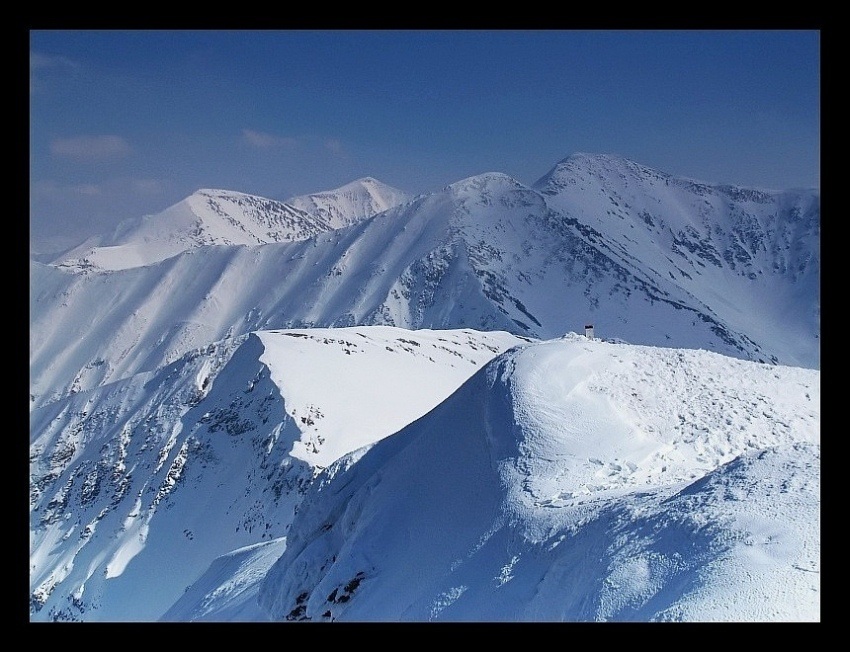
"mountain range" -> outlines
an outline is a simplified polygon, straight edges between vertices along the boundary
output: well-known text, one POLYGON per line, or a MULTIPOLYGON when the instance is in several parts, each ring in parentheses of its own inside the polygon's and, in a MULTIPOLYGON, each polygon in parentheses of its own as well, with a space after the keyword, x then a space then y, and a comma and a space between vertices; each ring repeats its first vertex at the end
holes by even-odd
POLYGON ((331 191, 279 201, 223 190, 201 190, 157 215, 136 218, 59 256, 30 261, 30 612, 32 620, 818 620, 819 609, 819 460, 820 204, 817 190, 763 191, 680 179, 613 155, 575 154, 530 186, 493 171, 415 197, 368 177, 331 191), (574 334, 592 323, 600 341, 574 334))

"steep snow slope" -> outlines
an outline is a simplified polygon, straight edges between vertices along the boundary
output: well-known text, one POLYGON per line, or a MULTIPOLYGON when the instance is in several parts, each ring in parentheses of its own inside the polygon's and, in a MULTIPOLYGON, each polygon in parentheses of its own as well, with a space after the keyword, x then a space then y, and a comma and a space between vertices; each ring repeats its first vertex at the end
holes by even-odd
POLYGON ((819 620, 820 602, 819 561, 820 406, 819 371, 758 364, 703 351, 660 349, 594 341, 571 335, 560 340, 531 344, 499 356, 433 411, 396 434, 333 464, 311 486, 292 524, 286 550, 259 588, 260 603, 272 619, 369 621, 728 620, 819 620))
POLYGON ((707 308, 706 312, 734 332, 744 333, 763 346, 765 356, 791 365, 819 366, 820 297, 820 214, 819 193, 813 190, 768 191, 709 184, 675 177, 616 156, 578 153, 562 161, 533 186, 544 195, 549 206, 575 223, 584 237, 618 258, 624 267, 646 277, 659 289, 681 288, 707 308))
POLYGON ((251 545, 228 553, 215 559, 210 566, 165 613, 160 620, 167 622, 266 622, 268 618, 259 606, 257 595, 263 577, 285 549, 286 539, 282 538, 251 545))
MULTIPOLYGON (((168 366, 73 395, 32 411, 30 426, 30 545, 31 619, 36 620, 151 620, 160 617, 217 557, 246 546, 283 538, 303 492, 316 472, 342 455, 396 431, 434 407, 493 356, 524 341, 506 333, 419 331, 363 327, 347 329, 262 332, 215 343, 189 353, 168 366)), ((231 585, 228 606, 237 609, 245 582, 231 585)), ((267 560, 265 550, 251 561, 267 560)))

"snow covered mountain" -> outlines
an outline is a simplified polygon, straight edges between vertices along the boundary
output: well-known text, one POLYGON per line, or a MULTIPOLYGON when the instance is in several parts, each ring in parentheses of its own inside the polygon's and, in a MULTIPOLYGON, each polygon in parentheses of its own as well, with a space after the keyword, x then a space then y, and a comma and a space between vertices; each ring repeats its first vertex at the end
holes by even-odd
POLYGON ((592 321, 600 334, 640 344, 706 349, 743 358, 810 367, 819 367, 819 199, 815 192, 768 193, 702 185, 657 173, 622 159, 586 155, 566 159, 532 189, 499 172, 472 177, 340 229, 325 231, 303 240, 248 246, 194 247, 157 263, 110 271, 73 269, 31 261, 31 393, 35 404, 164 365, 207 343, 262 329, 384 324, 408 328, 470 328, 507 331, 535 338, 552 338, 592 321))
POLYGON ((820 295, 820 215, 819 194, 813 190, 766 191, 702 183, 669 175, 615 156, 576 154, 561 162, 535 184, 553 210, 570 217, 587 240, 608 251, 625 268, 662 291, 662 301, 686 294, 685 306, 704 306, 701 312, 729 333, 743 334, 762 349, 765 359, 815 367, 819 365, 820 295))
POLYGON ((246 545, 267 543, 285 535, 302 494, 316 473, 343 455, 397 431, 434 407, 495 355, 524 341, 507 333, 464 331, 409 331, 388 327, 260 332, 213 343, 166 366, 57 401, 31 412, 30 503, 31 514, 30 545, 31 608, 33 620, 150 620, 158 618, 215 558, 246 545))
POLYGON ((30 620, 341 620, 819 620, 820 212, 818 191, 764 191, 702 183, 658 172, 616 156, 577 154, 562 161, 531 187, 497 171, 481 174, 413 198, 368 177, 331 191, 278 202, 231 191, 202 190, 160 214, 132 221, 56 260, 30 260, 30 620), (604 342, 574 335, 590 322, 604 342))
POLYGON ((56 265, 77 270, 94 269, 116 270, 147 265, 197 247, 213 245, 254 245, 275 242, 290 242, 302 240, 367 218, 409 199, 405 193, 370 178, 364 178, 333 191, 294 198, 287 203, 228 190, 202 189, 158 214, 122 222, 110 236, 91 239, 52 261, 56 265))
POLYGON ((499 356, 432 412, 395 435, 340 460, 313 483, 299 508, 280 559, 269 568, 259 589, 259 603, 272 619, 328 621, 618 621, 623 620, 816 621, 820 618, 819 579, 819 375, 816 371, 739 361, 708 352, 664 349, 589 341, 575 335, 518 348, 499 356))
POLYGON ((587 340, 578 334, 535 344, 505 333, 410 331, 385 326, 261 332, 205 347, 158 371, 78 394, 33 411, 31 453, 31 612, 33 620, 381 620, 819 620, 820 372, 748 362, 704 351, 665 349, 587 340))

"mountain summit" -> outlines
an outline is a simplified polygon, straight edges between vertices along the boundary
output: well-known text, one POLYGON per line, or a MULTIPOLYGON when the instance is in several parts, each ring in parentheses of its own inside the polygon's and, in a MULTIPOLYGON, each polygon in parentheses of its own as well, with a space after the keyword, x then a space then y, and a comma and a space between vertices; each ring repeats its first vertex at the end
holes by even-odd
POLYGON ((293 197, 287 200, 287 204, 322 219, 332 228, 340 228, 362 220, 409 201, 410 197, 407 193, 387 185, 371 177, 363 177, 334 190, 293 197))

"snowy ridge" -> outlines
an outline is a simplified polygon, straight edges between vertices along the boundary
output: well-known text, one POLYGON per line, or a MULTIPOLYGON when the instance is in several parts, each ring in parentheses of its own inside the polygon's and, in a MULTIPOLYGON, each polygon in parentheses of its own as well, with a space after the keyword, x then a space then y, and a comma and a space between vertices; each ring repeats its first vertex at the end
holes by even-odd
POLYGON ((433 412, 348 462, 345 458, 324 472, 310 488, 295 519, 283 556, 269 571, 259 592, 260 602, 272 619, 307 620, 737 620, 819 620, 819 375, 816 371, 755 364, 709 353, 607 344, 570 337, 526 346, 498 357, 433 412))
POLYGON ((406 199, 406 195, 373 179, 364 179, 334 191, 294 199, 289 203, 227 190, 201 189, 161 213, 123 222, 109 238, 90 240, 53 261, 56 265, 77 271, 94 270, 117 270, 148 265, 197 247, 217 245, 255 245, 276 242, 290 242, 304 240, 319 234, 363 220, 406 199))
POLYGON ((742 203, 716 188, 660 184, 669 178, 633 164, 599 173, 591 156, 560 165, 534 190, 501 173, 480 174, 343 228, 317 234, 305 240, 249 246, 197 247, 148 266, 86 274, 31 261, 31 391, 35 404, 163 365, 206 343, 262 329, 382 324, 410 328, 470 328, 507 331, 533 338, 553 338, 593 321, 604 335, 640 344, 706 349, 741 358, 810 367, 819 366, 819 201, 811 193, 756 194, 757 202, 741 189, 742 203), (76 347, 66 347, 68 333, 74 333, 76 347))
POLYGON ((743 332, 756 342, 775 342, 781 348, 797 348, 792 358, 778 354, 776 345, 763 351, 766 359, 805 366, 817 366, 819 358, 820 294, 820 222, 819 193, 813 190, 767 191, 698 182, 659 172, 623 158, 607 155, 576 154, 561 162, 535 184, 552 208, 578 224, 584 238, 598 243, 618 257, 624 267, 640 275, 664 292, 685 292, 707 308, 706 312, 731 331, 743 332))
POLYGON ((160 617, 213 560, 236 549, 284 537, 303 491, 316 472, 339 457, 388 435, 430 410, 495 355, 524 341, 506 333, 419 331, 365 327, 348 329, 262 332, 211 344, 186 355, 168 366, 74 395, 31 412, 30 507, 31 616, 33 620, 151 620, 160 617))

